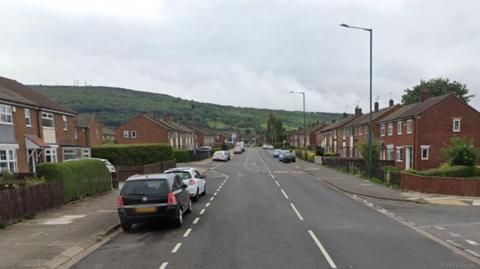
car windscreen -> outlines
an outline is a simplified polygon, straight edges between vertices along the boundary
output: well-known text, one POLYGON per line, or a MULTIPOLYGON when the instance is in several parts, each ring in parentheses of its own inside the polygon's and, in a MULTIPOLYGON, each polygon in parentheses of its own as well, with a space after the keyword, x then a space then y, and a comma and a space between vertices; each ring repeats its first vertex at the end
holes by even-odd
POLYGON ((141 195, 145 196, 156 195, 166 195, 170 191, 169 186, 167 179, 148 179, 144 180, 134 180, 125 182, 121 192, 122 195, 141 195))
POLYGON ((190 172, 186 171, 171 171, 166 173, 171 174, 172 174, 172 173, 179 176, 181 180, 190 179, 191 177, 191 176, 190 172))

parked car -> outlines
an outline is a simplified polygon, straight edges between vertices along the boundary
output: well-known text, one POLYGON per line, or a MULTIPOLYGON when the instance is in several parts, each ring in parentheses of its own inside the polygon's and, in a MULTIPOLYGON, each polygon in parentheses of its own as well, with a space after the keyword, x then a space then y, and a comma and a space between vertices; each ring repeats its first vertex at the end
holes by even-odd
POLYGON ((128 178, 124 184, 117 199, 118 213, 123 231, 131 231, 133 224, 147 222, 157 220, 169 220, 177 227, 183 225, 183 214, 191 212, 191 202, 187 188, 187 185, 183 183, 179 176, 175 174, 147 174, 143 175, 136 175, 128 178))
POLYGON ((240 154, 245 150, 243 148, 237 147, 234 149, 234 154, 240 154))
POLYGON ((189 191, 191 199, 194 201, 198 201, 199 197, 206 194, 206 179, 205 181, 206 176, 199 173, 195 168, 187 167, 179 167, 175 168, 169 169, 163 173, 169 174, 173 173, 179 176, 183 181, 183 183, 187 185, 187 190, 189 191))
POLYGON ((264 144, 263 147, 263 149, 269 149, 270 150, 274 148, 273 146, 268 144, 264 144))
POLYGON ((280 149, 274 149, 272 155, 273 153, 273 157, 275 158, 278 158, 281 151, 280 149))
POLYGON ((287 150, 283 150, 279 157, 279 161, 286 163, 290 163, 291 162, 295 163, 296 161, 296 156, 291 152, 287 150))
POLYGON ((229 160, 231 158, 224 152, 226 151, 217 151, 213 154, 212 159, 214 161, 223 161, 225 162, 229 160))
POLYGON ((229 161, 231 159, 231 155, 230 151, 226 150, 222 151, 227 155, 229 161))

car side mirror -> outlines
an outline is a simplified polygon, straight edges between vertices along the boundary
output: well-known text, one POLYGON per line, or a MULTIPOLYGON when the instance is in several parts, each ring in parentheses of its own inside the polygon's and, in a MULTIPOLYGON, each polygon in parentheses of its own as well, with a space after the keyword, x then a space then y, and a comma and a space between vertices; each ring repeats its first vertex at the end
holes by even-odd
POLYGON ((186 189, 188 186, 189 185, 183 184, 182 187, 184 189, 186 189))

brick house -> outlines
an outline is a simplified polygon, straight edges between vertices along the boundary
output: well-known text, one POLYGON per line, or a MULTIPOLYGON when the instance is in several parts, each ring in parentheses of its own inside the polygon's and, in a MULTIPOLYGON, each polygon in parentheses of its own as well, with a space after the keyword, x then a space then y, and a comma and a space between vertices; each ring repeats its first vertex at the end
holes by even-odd
POLYGON ((227 143, 227 136, 225 134, 221 133, 216 133, 215 135, 215 139, 214 143, 215 147, 220 147, 225 144, 227 143))
POLYGON ((76 112, 55 102, 32 89, 14 80, 0 77, 0 172, 6 171, 24 173, 35 172, 37 164, 43 162, 60 162, 64 160, 85 157, 89 157, 90 151, 79 146, 75 134, 75 118, 76 112))
POLYGON ((92 113, 81 113, 76 116, 76 123, 75 136, 78 140, 79 145, 83 146, 88 147, 99 145, 103 143, 102 134, 102 125, 98 122, 96 114, 92 113))
MULTIPOLYGON (((346 140, 340 153, 340 157, 361 157, 359 148, 362 143, 366 143, 368 140, 368 130, 369 117, 370 113, 362 114, 362 110, 359 108, 355 108, 355 119, 346 124, 342 129, 342 134, 345 134, 346 140)), ((377 124, 380 120, 384 118, 400 108, 400 105, 394 105, 393 99, 389 101, 389 106, 381 109, 379 107, 379 103, 377 102, 374 103, 374 108, 372 112, 372 139, 378 139, 378 132, 379 128, 377 124)))
POLYGON ((197 127, 189 127, 195 131, 195 141, 196 147, 202 147, 204 146, 213 147, 215 143, 215 133, 205 128, 200 127, 196 126, 197 127))
POLYGON ((342 136, 342 128, 351 121, 355 118, 355 115, 349 115, 344 113, 342 119, 338 120, 332 120, 331 124, 327 125, 320 130, 320 139, 322 147, 325 149, 325 152, 331 152, 339 154, 346 144, 346 134, 342 136))
MULTIPOLYGON (((317 140, 317 132, 322 129, 325 125, 325 123, 317 123, 319 122, 309 125, 305 131, 306 139, 306 147, 309 148, 320 146, 320 139, 317 140)), ((289 136, 289 141, 290 145, 296 148, 303 148, 304 144, 304 135, 303 128, 301 127, 292 132, 289 136)))
POLYGON ((308 139, 307 142, 307 146, 310 147, 314 148, 318 146, 321 146, 321 139, 319 135, 317 140, 317 133, 319 133, 321 129, 325 127, 326 126, 325 122, 320 123, 318 122, 314 124, 312 124, 312 126, 308 129, 307 130, 308 139))
POLYGON ((397 110, 378 122, 379 131, 378 135, 381 145, 380 151, 381 159, 390 160, 395 160, 396 166, 403 169, 411 169, 421 170, 438 167, 445 161, 442 152, 443 149, 448 146, 450 138, 456 136, 464 138, 473 139, 476 147, 480 146, 480 134, 479 130, 480 122, 480 114, 474 108, 463 102, 452 94, 446 94, 441 96, 429 98, 422 96, 421 101, 410 105, 403 105, 397 110))
POLYGON ((155 143, 166 143, 177 149, 185 149, 190 150, 194 148, 193 141, 194 132, 188 127, 173 121, 168 118, 158 118, 156 119, 148 115, 138 115, 116 128, 116 136, 118 144, 132 144, 155 143))
POLYGON ((103 143, 112 143, 116 142, 116 133, 115 128, 104 126, 102 124, 102 129, 101 133, 102 135, 102 139, 103 143))

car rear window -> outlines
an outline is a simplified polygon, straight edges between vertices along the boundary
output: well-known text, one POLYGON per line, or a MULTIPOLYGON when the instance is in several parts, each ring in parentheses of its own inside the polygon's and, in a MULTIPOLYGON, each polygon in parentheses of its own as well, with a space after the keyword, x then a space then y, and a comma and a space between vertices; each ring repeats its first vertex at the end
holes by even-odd
POLYGON ((145 180, 137 180, 129 181, 125 182, 121 192, 122 195, 142 195, 146 196, 151 195, 166 195, 169 191, 169 187, 167 179, 147 179, 145 180))
POLYGON ((190 172, 186 171, 170 171, 172 172, 168 172, 168 174, 172 174, 172 173, 179 176, 181 180, 190 179, 191 177, 190 172))

